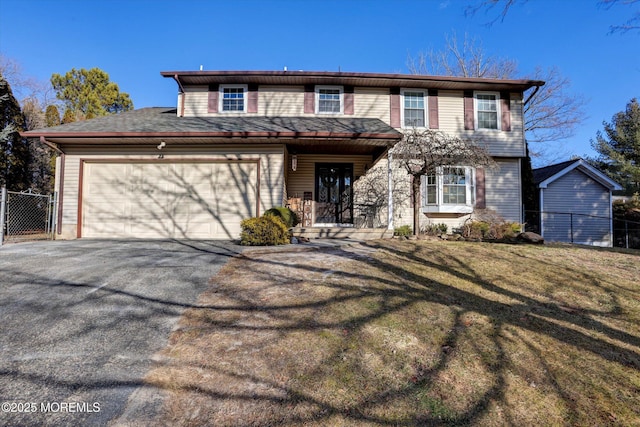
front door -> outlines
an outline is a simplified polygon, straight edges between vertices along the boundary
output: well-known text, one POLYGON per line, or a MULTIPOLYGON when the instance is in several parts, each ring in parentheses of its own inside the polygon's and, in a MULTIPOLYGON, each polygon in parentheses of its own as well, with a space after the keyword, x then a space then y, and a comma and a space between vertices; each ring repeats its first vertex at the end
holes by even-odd
POLYGON ((316 183, 315 187, 316 201, 316 207, 315 224, 352 224, 353 220, 352 195, 353 167, 353 163, 316 163, 316 183))

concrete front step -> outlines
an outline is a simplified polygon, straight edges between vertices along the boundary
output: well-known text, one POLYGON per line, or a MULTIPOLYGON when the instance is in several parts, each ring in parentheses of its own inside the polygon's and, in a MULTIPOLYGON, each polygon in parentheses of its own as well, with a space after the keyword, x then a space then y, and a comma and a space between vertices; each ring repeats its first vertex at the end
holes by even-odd
POLYGON ((384 238, 391 238, 393 235, 393 230, 372 228, 338 227, 307 227, 305 228, 297 227, 292 229, 293 236, 298 237, 304 237, 309 239, 324 238, 346 239, 369 240, 384 238))

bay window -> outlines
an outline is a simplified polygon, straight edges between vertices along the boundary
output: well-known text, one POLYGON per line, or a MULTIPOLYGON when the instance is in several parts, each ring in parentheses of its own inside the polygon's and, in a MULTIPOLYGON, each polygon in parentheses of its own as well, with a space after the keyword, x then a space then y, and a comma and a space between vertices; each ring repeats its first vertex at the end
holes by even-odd
POLYGON ((456 166, 458 167, 442 167, 438 168, 435 174, 427 175, 422 177, 421 187, 422 191, 422 212, 460 213, 470 213, 475 203, 475 169, 470 167, 456 166))

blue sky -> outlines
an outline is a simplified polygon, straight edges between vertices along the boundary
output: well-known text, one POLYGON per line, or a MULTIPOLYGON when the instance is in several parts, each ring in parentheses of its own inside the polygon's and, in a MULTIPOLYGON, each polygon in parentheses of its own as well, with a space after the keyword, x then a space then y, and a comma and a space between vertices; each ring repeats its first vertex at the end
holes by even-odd
POLYGON ((160 0, 0 0, 0 53, 18 62, 24 74, 46 82, 53 73, 64 73, 72 68, 98 67, 106 71, 121 90, 130 94, 136 108, 175 105, 178 89, 173 81, 160 76, 160 71, 180 70, 237 70, 305 70, 407 73, 407 56, 443 47, 446 35, 455 31, 460 39, 465 33, 481 42, 487 54, 517 60, 520 75, 528 75, 537 65, 546 68, 555 66, 572 81, 571 91, 587 98, 587 117, 573 138, 546 146, 546 158, 535 163, 565 160, 572 155, 593 155, 589 141, 615 113, 623 110, 632 97, 640 97, 640 33, 608 34, 610 25, 625 22, 640 6, 617 5, 607 10, 598 4, 598 0, 531 0, 513 7, 504 21, 485 26, 495 15, 482 13, 466 18, 463 9, 474 0, 375 1, 355 0, 262 0, 215 1, 195 0, 168 1, 160 0))

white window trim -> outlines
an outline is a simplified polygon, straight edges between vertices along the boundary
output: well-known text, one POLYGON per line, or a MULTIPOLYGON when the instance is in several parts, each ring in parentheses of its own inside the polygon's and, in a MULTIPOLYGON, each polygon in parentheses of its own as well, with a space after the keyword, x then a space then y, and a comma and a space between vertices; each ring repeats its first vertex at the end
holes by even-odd
POLYGON ((476 177, 475 168, 467 166, 450 166, 452 167, 465 169, 466 193, 466 197, 467 203, 463 204, 447 204, 443 203, 443 177, 444 169, 449 167, 438 167, 436 174, 436 204, 427 204, 426 183, 427 175, 421 177, 421 211, 424 213, 450 213, 463 214, 472 213, 476 200, 476 195, 472 193, 476 192, 476 177))
POLYGON ((424 129, 429 127, 428 118, 428 91, 424 89, 401 88, 401 101, 400 99, 401 106, 400 110, 401 114, 401 122, 402 128, 408 128, 405 124, 405 92, 421 92, 423 97, 424 105, 424 126, 418 127, 416 128, 420 129, 424 129))
POLYGON ((501 131, 502 122, 500 92, 482 91, 475 91, 474 94, 474 124, 475 130, 485 132, 492 132, 501 131), (492 95, 496 97, 497 129, 479 128, 478 111, 478 102, 477 95, 492 95))
POLYGON ((329 115, 344 115, 344 86, 327 86, 323 85, 321 86, 315 86, 315 110, 316 114, 329 115), (339 90, 340 108, 340 112, 319 112, 319 94, 321 89, 326 89, 339 90))
POLYGON ((247 109, 248 95, 248 85, 228 84, 219 86, 219 105, 218 112, 226 114, 233 114, 246 113, 247 109), (243 89, 243 110, 234 110, 226 111, 223 109, 224 101, 224 89, 230 89, 232 88, 239 88, 243 89))

